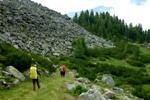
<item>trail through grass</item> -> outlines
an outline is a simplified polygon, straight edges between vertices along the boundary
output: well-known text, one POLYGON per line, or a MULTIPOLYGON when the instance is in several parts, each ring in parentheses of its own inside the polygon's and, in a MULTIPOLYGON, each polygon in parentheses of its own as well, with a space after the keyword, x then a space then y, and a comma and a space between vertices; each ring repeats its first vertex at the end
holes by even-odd
POLYGON ((31 81, 27 81, 23 83, 20 84, 20 85, 10 89, 6 90, 0 90, 0 100, 76 100, 76 98, 67 93, 67 91, 65 87, 65 83, 68 82, 72 82, 74 79, 73 75, 69 75, 64 78, 62 78, 60 77, 58 72, 53 75, 54 76, 48 77, 40 77, 40 82, 41 88, 36 90, 37 91, 33 91, 32 88, 32 83, 31 81))

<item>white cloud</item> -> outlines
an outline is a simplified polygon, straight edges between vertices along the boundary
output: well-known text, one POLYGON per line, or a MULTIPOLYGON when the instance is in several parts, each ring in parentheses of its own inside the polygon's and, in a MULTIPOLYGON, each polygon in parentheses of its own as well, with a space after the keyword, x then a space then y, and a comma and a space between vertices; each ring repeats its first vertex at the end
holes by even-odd
POLYGON ((147 1, 145 0, 131 0, 131 3, 138 5, 142 5, 147 1))
MULTIPOLYGON (((150 0, 143 0, 146 2, 141 4, 143 5, 137 5, 132 3, 131 0, 31 0, 40 3, 45 6, 49 8, 62 13, 63 14, 71 12, 81 11, 82 10, 94 8, 98 6, 114 7, 114 11, 111 14, 113 15, 114 14, 120 18, 126 20, 124 21, 128 23, 132 22, 135 25, 140 23, 141 25, 142 23, 143 28, 146 29, 150 28, 149 17, 150 19, 150 13, 149 15, 150 7, 150 0)), ((138 0, 137 0, 137 2, 140 1, 138 0)))
POLYGON ((46 6, 51 9, 55 10, 62 13, 63 14, 74 11, 79 11, 83 9, 86 9, 95 7, 95 2, 94 2, 91 0, 31 0, 39 3, 40 3, 45 6, 46 6))
POLYGON ((134 25, 137 24, 142 24, 143 28, 146 29, 150 28, 149 17, 150 19, 150 12, 149 14, 150 6, 150 2, 148 1, 143 5, 134 5, 129 1, 131 0, 125 0, 121 2, 123 3, 119 3, 120 0, 115 0, 119 2, 117 4, 114 8, 114 11, 115 15, 119 16, 119 18, 121 18, 125 20, 125 22, 130 23, 131 21, 134 25))

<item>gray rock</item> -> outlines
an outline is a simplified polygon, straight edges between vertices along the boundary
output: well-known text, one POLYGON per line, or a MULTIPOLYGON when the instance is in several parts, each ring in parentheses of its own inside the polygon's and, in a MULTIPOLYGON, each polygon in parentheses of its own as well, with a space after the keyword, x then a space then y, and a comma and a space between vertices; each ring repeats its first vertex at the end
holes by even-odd
POLYGON ((150 48, 150 43, 145 43, 142 45, 146 48, 150 48))
POLYGON ((6 69, 7 73, 8 72, 18 79, 22 81, 26 80, 25 79, 24 75, 20 72, 14 67, 13 66, 10 66, 6 67, 6 69))
POLYGON ((12 74, 8 72, 3 70, 2 73, 4 76, 12 76, 12 74))
POLYGON ((106 100, 104 96, 101 94, 99 90, 93 89, 89 89, 87 92, 83 93, 80 94, 79 99, 80 100, 106 100))
POLYGON ((58 53, 53 53, 54 56, 60 56, 60 54, 58 53))
POLYGON ((76 79, 78 82, 88 84, 91 82, 86 78, 80 77, 76 79))
POLYGON ((72 90, 76 87, 76 84, 72 83, 66 83, 66 88, 71 91, 72 90))
POLYGON ((105 74, 105 75, 102 76, 102 81, 106 83, 107 85, 114 86, 115 84, 114 80, 113 79, 110 75, 105 74))
POLYGON ((18 45, 14 45, 14 46, 17 50, 19 48, 18 45))
POLYGON ((124 93, 124 90, 121 88, 117 87, 113 87, 113 91, 116 93, 124 93))
POLYGON ((124 96, 123 98, 122 96, 122 100, 131 100, 128 96, 124 96))
POLYGON ((99 86, 95 85, 93 85, 92 84, 91 89, 98 90, 103 94, 104 93, 103 89, 99 86))
POLYGON ((0 87, 9 88, 10 88, 10 84, 8 83, 4 80, 1 80, 0 78, 0 87))
POLYGON ((111 99, 111 98, 115 97, 115 93, 114 92, 109 90, 110 91, 108 91, 104 93, 104 97, 107 99, 111 99))
POLYGON ((16 78, 13 82, 14 85, 16 85, 20 83, 21 82, 17 79, 16 78))

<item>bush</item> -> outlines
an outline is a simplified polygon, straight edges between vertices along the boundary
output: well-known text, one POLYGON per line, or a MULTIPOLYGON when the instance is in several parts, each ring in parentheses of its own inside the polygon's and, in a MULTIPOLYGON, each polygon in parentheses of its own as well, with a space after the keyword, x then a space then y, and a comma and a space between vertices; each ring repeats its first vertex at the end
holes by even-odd
POLYGON ((80 85, 79 85, 75 87, 71 92, 72 95, 77 96, 78 96, 82 93, 87 91, 87 89, 80 85))
POLYGON ((150 100, 150 90, 147 90, 143 87, 145 86, 139 85, 137 86, 135 86, 135 88, 133 92, 132 93, 137 96, 141 98, 144 98, 144 100, 150 100))
POLYGON ((94 57, 98 57, 103 60, 104 60, 109 57, 111 53, 111 49, 107 48, 87 48, 86 55, 87 56, 94 57))
POLYGON ((150 63, 150 55, 140 55, 140 56, 139 60, 144 63, 150 63))
POLYGON ((0 55, 0 62, 2 63, 6 62, 7 58, 4 56, 0 55))
POLYGON ((128 64, 129 63, 131 65, 141 67, 145 67, 144 63, 137 57, 133 56, 131 56, 126 60, 128 64))
POLYGON ((72 44, 74 48, 73 47, 74 55, 75 57, 80 58, 85 58, 85 54, 87 49, 84 39, 85 38, 76 38, 78 39, 74 40, 73 44, 72 44))
POLYGON ((124 59, 131 55, 138 56, 139 56, 140 50, 139 52, 139 47, 135 45, 130 44, 122 42, 118 43, 117 43, 115 48, 112 48, 111 53, 112 57, 119 59, 124 59))
POLYGON ((1 55, 5 55, 11 52, 12 52, 19 51, 10 45, 5 43, 0 43, 0 53, 1 55))
MULTIPOLYGON (((41 55, 40 55, 29 53, 25 51, 17 49, 8 44, 2 43, 4 44, 0 43, 0 67, 2 67, 11 65, 17 68, 18 70, 23 71, 28 70, 31 65, 31 63, 37 63, 42 67, 46 68, 47 69, 51 72, 55 71, 55 69, 56 68, 52 67, 52 61, 48 58, 41 55)), ((55 58, 56 59, 52 58, 50 59, 53 59, 53 62, 58 63, 59 60, 55 58)))
POLYGON ((30 67, 32 61, 31 60, 31 55, 30 57, 27 53, 19 51, 17 52, 13 52, 8 54, 7 57, 7 61, 4 63, 8 66, 11 65, 17 68, 18 70, 23 71, 24 71, 30 67))
POLYGON ((1 62, 0 64, 0 68, 4 68, 5 67, 1 62))

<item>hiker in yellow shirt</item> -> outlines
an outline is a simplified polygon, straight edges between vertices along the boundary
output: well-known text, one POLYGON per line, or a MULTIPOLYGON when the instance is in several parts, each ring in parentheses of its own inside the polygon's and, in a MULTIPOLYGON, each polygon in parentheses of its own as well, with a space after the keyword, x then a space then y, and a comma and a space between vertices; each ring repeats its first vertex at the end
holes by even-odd
POLYGON ((31 64, 30 71, 30 78, 32 79, 33 87, 34 92, 36 89, 36 83, 39 89, 40 87, 38 78, 38 74, 39 74, 37 70, 36 64, 32 65, 31 64))

